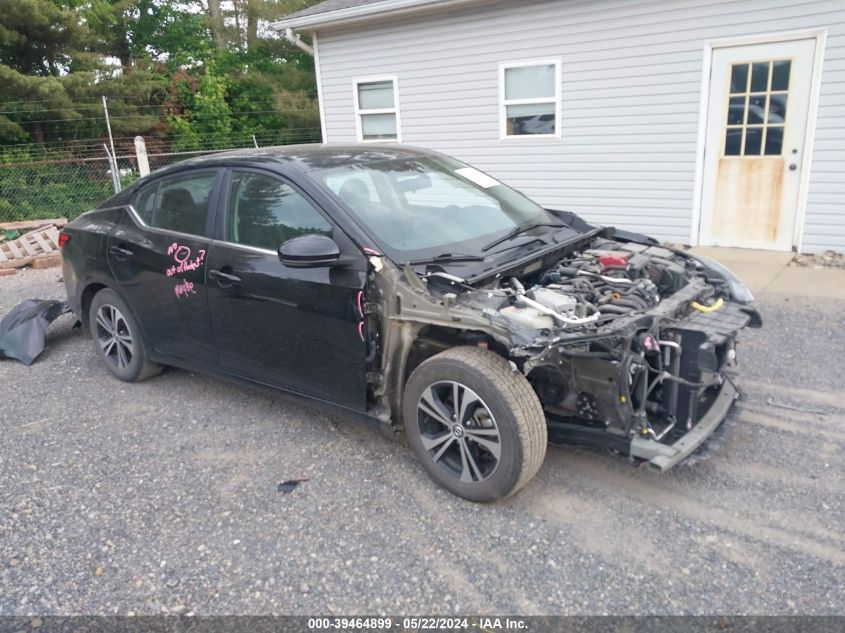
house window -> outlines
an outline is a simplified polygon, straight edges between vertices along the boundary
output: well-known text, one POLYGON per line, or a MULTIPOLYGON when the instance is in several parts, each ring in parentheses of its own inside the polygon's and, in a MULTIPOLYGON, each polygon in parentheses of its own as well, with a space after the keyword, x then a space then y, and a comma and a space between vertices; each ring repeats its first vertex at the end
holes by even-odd
POLYGON ((552 59, 505 63, 500 65, 500 122, 502 138, 529 136, 534 137, 560 137, 561 85, 561 59, 552 59))
POLYGON ((395 76, 366 79, 359 79, 354 82, 354 94, 358 142, 401 141, 401 134, 398 107, 397 80, 395 76))

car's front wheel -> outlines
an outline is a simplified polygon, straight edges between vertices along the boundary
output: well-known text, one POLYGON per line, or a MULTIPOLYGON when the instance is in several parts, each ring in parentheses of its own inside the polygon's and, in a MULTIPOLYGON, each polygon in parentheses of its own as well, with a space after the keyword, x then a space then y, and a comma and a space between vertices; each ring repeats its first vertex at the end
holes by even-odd
POLYGON ((113 290, 103 289, 95 295, 89 309, 89 326, 96 351, 107 367, 117 378, 127 382, 137 382, 148 378, 161 372, 163 366, 149 361, 137 322, 126 304, 113 290))
POLYGON ((491 351, 476 347, 459 347, 442 352, 420 364, 409 378, 403 395, 403 418, 408 442, 431 477, 450 492, 471 501, 487 502, 503 498, 519 490, 536 474, 544 458, 547 444, 546 422, 540 402, 527 380, 507 361, 491 351))

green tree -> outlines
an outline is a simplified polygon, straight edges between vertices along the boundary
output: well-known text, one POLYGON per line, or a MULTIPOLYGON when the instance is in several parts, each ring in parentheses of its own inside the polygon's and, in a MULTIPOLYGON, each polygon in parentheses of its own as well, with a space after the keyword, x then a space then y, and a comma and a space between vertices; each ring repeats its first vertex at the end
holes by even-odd
POLYGON ((169 126, 174 139, 173 146, 175 150, 200 150, 208 139, 222 143, 227 140, 232 131, 231 109, 226 99, 226 79, 211 73, 205 73, 196 78, 186 74, 174 78, 175 90, 179 99, 171 105, 173 112, 169 117, 169 126))
POLYGON ((85 42, 88 32, 70 5, 50 0, 0 0, 0 81, 3 85, 4 105, 0 120, 0 142, 17 142, 29 135, 38 143, 45 142, 44 120, 69 121, 79 116, 58 77, 63 73, 90 68, 92 60, 85 49, 85 42))
POLYGON ((297 128, 318 128, 313 59, 268 28, 271 21, 317 0, 109 0, 0 0, 0 79, 4 86, 4 105, 0 110, 0 145, 33 141, 39 144, 101 138, 106 134, 100 98, 107 95, 114 135, 128 137, 140 134, 174 140, 176 148, 197 147, 224 138, 234 143, 250 143, 252 135, 269 135, 297 128))
POLYGON ((313 59, 269 28, 272 21, 319 0, 15 0, 0 0, 0 174, 0 220, 51 217, 58 208, 70 218, 104 200, 112 187, 104 161, 58 160, 65 156, 84 154, 102 157, 101 147, 107 136, 100 97, 107 96, 118 154, 131 152, 132 137, 139 133, 157 145, 176 150, 214 149, 249 145, 254 135, 261 143, 319 140, 313 59), (64 147, 64 155, 49 150, 64 147))

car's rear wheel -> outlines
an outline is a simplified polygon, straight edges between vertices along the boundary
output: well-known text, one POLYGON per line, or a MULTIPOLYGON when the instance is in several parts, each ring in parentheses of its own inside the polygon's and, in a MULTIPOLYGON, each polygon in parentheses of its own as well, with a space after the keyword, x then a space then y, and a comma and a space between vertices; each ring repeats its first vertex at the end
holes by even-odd
POLYGON ((111 289, 103 289, 95 295, 89 309, 89 326, 96 351, 107 367, 116 377, 127 382, 137 382, 148 378, 161 372, 163 366, 149 361, 137 322, 125 302, 111 289))
POLYGON ((442 352, 419 365, 408 380, 403 397, 403 416, 408 442, 431 477, 452 493, 469 500, 483 502, 501 499, 519 490, 536 474, 544 458, 547 444, 546 422, 540 402, 527 380, 507 361, 491 351, 475 347, 459 347, 442 352))

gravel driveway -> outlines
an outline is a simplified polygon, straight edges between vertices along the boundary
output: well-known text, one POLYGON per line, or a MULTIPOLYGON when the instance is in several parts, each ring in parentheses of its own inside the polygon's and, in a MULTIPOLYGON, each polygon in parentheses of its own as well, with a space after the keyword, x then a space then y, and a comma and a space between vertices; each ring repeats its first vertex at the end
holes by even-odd
MULTIPOLYGON (((844 301, 796 301, 781 295, 763 295, 760 302, 766 328, 744 333, 740 350, 746 399, 700 457, 660 477, 600 451, 552 446, 537 478, 515 497, 493 505, 476 505, 453 497, 431 482, 402 442, 391 441, 375 431, 288 401, 176 369, 138 385, 121 384, 101 367, 90 344, 65 316, 50 327, 47 352, 31 367, 0 360, 0 614, 154 614, 164 612, 207 614, 451 613, 592 614, 839 614, 845 612, 845 459, 845 366, 844 301), (278 483, 292 479, 308 479, 288 494, 280 491, 278 483)), ((56 269, 0 278, 0 316, 24 298, 64 297, 56 269)))

